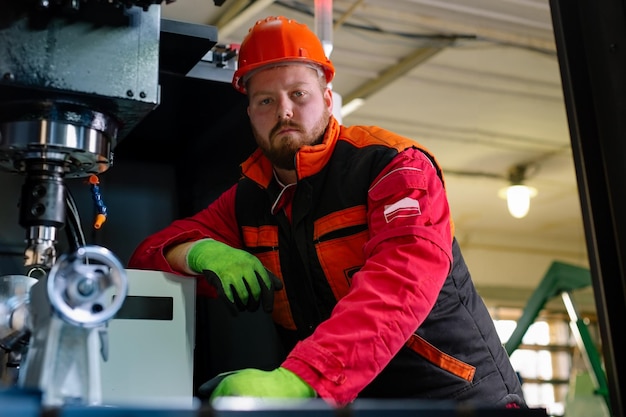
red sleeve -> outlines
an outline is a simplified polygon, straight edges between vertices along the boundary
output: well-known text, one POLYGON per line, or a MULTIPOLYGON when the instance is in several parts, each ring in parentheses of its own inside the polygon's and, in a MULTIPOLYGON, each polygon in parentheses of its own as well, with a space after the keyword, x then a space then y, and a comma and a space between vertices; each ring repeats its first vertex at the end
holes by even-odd
MULTIPOLYGON (((182 243, 210 237, 236 248, 242 248, 242 243, 235 215, 235 199, 236 185, 225 192, 207 207, 193 216, 175 221, 165 228, 149 236, 140 243, 132 255, 128 264, 128 268, 156 270, 181 274, 173 270, 165 258, 164 253, 171 246, 182 243)), ((211 297, 216 297, 215 289, 204 280, 198 280, 198 294, 211 297)))
POLYGON ((355 399, 359 392, 379 374, 428 315, 450 270, 452 259, 451 248, 452 238, 448 201, 441 181, 431 163, 422 152, 412 149, 399 154, 372 184, 368 196, 368 217, 370 238, 364 249, 366 260, 361 270, 355 274, 350 292, 338 302, 329 319, 319 325, 313 334, 296 345, 282 365, 297 374, 313 387, 321 397, 339 404, 345 404, 355 399))

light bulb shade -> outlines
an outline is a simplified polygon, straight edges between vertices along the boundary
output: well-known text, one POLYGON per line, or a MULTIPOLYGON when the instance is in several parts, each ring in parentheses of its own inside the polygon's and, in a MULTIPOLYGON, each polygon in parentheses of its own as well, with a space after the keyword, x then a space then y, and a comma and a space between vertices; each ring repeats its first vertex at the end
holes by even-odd
POLYGON ((534 188, 523 185, 512 185, 506 189, 506 196, 508 209, 511 215, 516 218, 523 218, 528 214, 530 206, 530 198, 536 196, 536 191, 534 188))

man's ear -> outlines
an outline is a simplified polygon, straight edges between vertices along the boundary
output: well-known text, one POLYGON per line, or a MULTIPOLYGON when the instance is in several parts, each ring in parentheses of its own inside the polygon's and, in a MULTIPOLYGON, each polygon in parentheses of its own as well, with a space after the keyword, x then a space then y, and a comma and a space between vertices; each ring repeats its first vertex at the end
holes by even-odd
POLYGON ((324 100, 330 113, 332 114, 333 106, 333 96, 332 92, 330 88, 326 87, 324 90, 324 100))

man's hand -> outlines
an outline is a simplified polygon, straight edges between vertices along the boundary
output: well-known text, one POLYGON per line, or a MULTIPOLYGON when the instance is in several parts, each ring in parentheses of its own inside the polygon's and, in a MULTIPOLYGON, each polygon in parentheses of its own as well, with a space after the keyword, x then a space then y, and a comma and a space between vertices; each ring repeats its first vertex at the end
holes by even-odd
POLYGON ((216 287, 218 294, 227 304, 232 313, 236 315, 238 311, 256 311, 261 303, 265 312, 271 312, 273 308, 274 292, 283 288, 282 282, 264 267, 256 257, 245 251, 234 248, 212 239, 205 239, 197 242, 189 249, 186 259, 190 269, 196 272, 204 274, 210 284, 216 287))
POLYGON ((294 373, 285 368, 280 367, 272 371, 264 371, 256 369, 245 369, 238 371, 221 374, 208 381, 199 387, 199 396, 206 397, 210 395, 210 401, 218 397, 231 396, 238 396, 272 398, 312 398, 316 396, 316 393, 310 386, 294 373))

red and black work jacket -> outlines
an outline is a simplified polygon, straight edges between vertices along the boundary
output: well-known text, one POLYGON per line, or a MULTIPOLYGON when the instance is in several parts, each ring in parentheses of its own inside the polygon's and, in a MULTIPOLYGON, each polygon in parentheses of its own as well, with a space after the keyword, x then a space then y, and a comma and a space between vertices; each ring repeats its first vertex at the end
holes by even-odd
MULTIPOLYGON (((242 166, 243 178, 208 207, 191 218, 178 220, 142 243, 131 259, 130 266, 172 271, 162 255, 165 247, 208 236, 256 255, 267 268, 284 281, 284 289, 276 293, 273 317, 289 353, 282 365, 300 376, 323 398, 340 405, 358 397, 447 399, 497 405, 523 402, 519 381, 501 344, 488 311, 477 293, 453 235, 453 228, 441 173, 432 155, 418 143, 376 127, 342 127, 332 118, 322 144, 303 148, 296 154, 297 183, 290 196, 274 177, 271 164, 258 150, 242 166)), ((214 297, 215 290, 199 280, 199 292, 214 297)))

